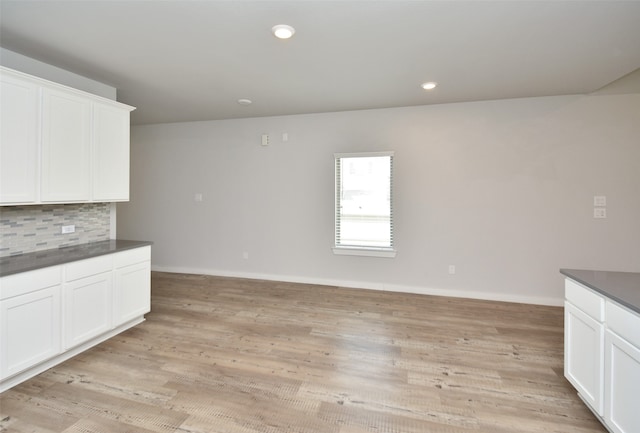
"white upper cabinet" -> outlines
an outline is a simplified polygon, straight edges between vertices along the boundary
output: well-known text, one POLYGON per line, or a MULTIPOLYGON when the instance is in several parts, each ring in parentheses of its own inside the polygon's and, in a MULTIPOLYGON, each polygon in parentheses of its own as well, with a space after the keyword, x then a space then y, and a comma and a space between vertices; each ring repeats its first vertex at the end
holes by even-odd
POLYGON ((25 79, 19 79, 11 75, 2 73, 0 77, 0 145, 0 202, 33 203, 37 201, 37 190, 38 178, 37 174, 38 142, 38 87, 35 82, 25 79))
POLYGON ((130 112, 111 105, 95 103, 93 107, 93 192, 93 200, 100 201, 125 201, 129 199, 129 158, 130 112))
POLYGON ((91 100, 66 92, 44 88, 42 98, 42 119, 41 202, 78 202, 90 200, 90 174, 91 104, 91 100))
POLYGON ((0 75, 2 79, 2 140, 0 144, 1 174, 0 205, 24 204, 124 201, 129 200, 129 132, 130 113, 134 108, 117 102, 24 74, 0 66, 0 75))

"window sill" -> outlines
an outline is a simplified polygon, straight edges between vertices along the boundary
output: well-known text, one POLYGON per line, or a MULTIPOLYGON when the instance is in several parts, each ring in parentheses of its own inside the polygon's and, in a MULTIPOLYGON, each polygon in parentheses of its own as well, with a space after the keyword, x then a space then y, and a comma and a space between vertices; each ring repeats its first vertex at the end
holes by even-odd
POLYGON ((395 258, 396 254, 396 250, 384 248, 348 247, 333 247, 333 253, 336 255, 344 255, 361 256, 376 257, 395 258))

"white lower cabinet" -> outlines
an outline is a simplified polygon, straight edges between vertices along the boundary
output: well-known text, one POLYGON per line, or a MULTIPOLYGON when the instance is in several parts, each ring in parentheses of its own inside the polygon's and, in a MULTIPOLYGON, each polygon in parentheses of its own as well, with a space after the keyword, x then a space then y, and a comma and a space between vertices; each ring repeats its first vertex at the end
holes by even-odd
POLYGON ((33 365, 57 355, 61 352, 60 337, 60 285, 39 290, 0 302, 2 321, 2 328, 0 335, 2 342, 2 376, 8 376, 19 372, 33 365))
POLYGON ((574 386, 582 397, 599 416, 603 416, 603 384, 604 328, 605 301, 603 297, 575 282, 568 279, 565 282, 565 339, 564 362, 565 376, 574 386))
POLYGON ((150 245, 122 252, 18 274, 0 278, 0 392, 7 389, 144 320, 144 314, 150 311, 150 245))
POLYGON ((64 348, 69 349, 85 342, 111 329, 111 310, 112 276, 110 272, 84 278, 65 285, 65 333, 64 348))
POLYGON ((150 279, 150 246, 144 247, 118 253, 114 257, 115 277, 116 281, 114 295, 114 321, 115 325, 121 324, 140 316, 150 311, 151 284, 150 279))
POLYGON ((603 415, 603 386, 603 367, 604 327, 602 323, 591 317, 569 302, 565 302, 565 376, 573 385, 588 404, 601 416, 603 415))
POLYGON ((116 290, 114 294, 114 319, 116 324, 124 323, 150 311, 150 266, 149 262, 144 262, 116 269, 116 290))
POLYGON ((112 256, 108 255, 75 262, 65 266, 64 303, 65 335, 64 348, 68 349, 83 343, 111 329, 112 320, 113 264, 112 256))
POLYGON ((570 279, 565 280, 565 376, 576 389, 582 398, 612 433, 640 433, 640 315, 619 305, 608 298, 570 279))
POLYGON ((605 397, 605 407, 604 416, 605 422, 614 433, 635 433, 640 432, 640 381, 640 317, 614 304, 607 304, 607 320, 611 319, 611 324, 605 335, 605 397))

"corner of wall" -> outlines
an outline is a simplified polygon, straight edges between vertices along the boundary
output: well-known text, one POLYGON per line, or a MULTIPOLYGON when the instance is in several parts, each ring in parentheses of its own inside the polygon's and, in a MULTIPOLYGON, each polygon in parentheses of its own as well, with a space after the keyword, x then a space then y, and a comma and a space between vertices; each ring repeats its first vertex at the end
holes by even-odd
POLYGON ((88 78, 40 61, 0 47, 0 65, 25 73, 77 89, 110 99, 116 100, 117 94, 116 88, 88 78))

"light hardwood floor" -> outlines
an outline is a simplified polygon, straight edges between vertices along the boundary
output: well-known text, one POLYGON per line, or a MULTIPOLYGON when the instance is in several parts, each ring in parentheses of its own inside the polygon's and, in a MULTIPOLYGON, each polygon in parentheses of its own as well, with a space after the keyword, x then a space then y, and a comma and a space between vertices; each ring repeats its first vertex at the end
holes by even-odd
POLYGON ((220 433, 428 433, 605 432, 563 377, 563 308, 403 294, 288 283, 176 274, 152 273, 152 310, 146 322, 0 395, 0 432, 145 433, 149 432, 220 433))

